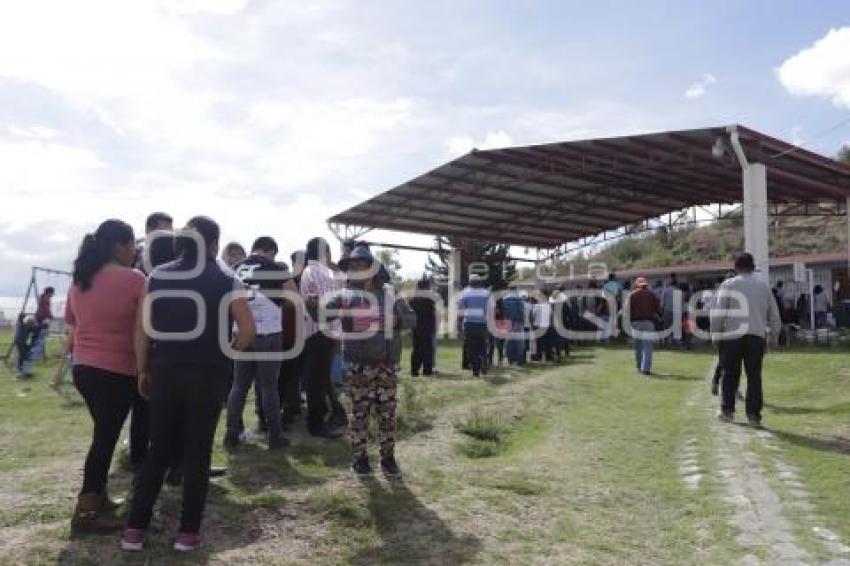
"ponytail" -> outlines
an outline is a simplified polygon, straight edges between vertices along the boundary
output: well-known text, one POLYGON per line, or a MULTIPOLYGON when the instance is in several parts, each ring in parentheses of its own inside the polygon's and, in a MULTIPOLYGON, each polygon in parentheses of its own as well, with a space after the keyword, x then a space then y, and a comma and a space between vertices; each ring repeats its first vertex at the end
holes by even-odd
POLYGON ((84 293, 91 287, 94 276, 99 272, 101 268, 113 259, 113 249, 116 244, 125 244, 134 240, 132 228, 121 220, 110 219, 102 222, 94 234, 88 233, 84 237, 73 265, 73 281, 84 293))

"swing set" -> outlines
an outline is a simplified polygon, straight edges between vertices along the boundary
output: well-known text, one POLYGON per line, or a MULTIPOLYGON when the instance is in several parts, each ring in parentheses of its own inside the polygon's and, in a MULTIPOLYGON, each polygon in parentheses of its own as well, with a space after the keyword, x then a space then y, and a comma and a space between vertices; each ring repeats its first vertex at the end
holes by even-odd
MULTIPOLYGON (((14 321, 14 329, 26 316, 35 314, 41 292, 48 287, 53 287, 55 291, 52 303, 52 313, 64 313, 65 304, 73 276, 70 272, 37 266, 31 266, 31 274, 20 310, 14 321)), ((64 320, 61 314, 50 322, 46 344, 50 338, 58 338, 63 350, 66 338, 64 330, 64 320)), ((15 347, 13 339, 0 357, 7 366, 11 364, 15 347)), ((42 357, 47 358, 46 347, 42 357)))

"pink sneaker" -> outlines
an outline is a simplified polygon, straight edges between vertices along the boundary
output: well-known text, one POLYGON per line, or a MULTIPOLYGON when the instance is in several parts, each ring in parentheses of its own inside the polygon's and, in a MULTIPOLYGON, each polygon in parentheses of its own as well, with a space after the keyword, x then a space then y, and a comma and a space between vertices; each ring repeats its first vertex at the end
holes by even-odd
POLYGON ((126 551, 139 551, 143 550, 145 537, 145 533, 142 529, 129 528, 125 528, 122 535, 120 543, 121 548, 126 551))
POLYGON ((179 532, 174 544, 174 549, 183 552, 189 552, 197 549, 201 544, 201 539, 200 534, 195 533, 179 532))

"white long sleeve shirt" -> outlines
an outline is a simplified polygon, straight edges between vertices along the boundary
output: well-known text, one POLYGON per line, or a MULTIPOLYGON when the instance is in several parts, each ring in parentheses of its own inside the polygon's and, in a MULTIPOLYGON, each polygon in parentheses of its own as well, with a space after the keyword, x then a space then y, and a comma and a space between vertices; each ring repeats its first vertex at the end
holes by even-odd
POLYGON ((717 294, 716 305, 711 312, 711 333, 735 333, 735 337, 748 334, 766 337, 768 328, 773 337, 777 337, 781 329, 781 320, 776 302, 768 285, 752 273, 738 275, 722 283, 717 294), (728 309, 740 309, 743 314, 724 312, 728 309))

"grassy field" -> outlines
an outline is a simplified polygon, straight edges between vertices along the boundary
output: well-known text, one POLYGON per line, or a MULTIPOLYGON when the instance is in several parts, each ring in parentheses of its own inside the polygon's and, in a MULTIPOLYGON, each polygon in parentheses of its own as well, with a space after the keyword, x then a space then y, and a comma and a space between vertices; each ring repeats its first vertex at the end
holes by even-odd
MULTIPOLYGON (((270 455, 259 443, 228 457, 216 444, 215 463, 229 466, 229 476, 213 481, 205 522, 203 551, 189 559, 169 550, 179 509, 179 490, 164 489, 146 553, 122 556, 115 536, 70 538, 68 526, 91 426, 88 415, 70 385, 60 396, 49 389, 50 364, 31 381, 16 381, 5 367, 0 376, 0 564, 30 564, 310 563, 656 564, 730 564, 747 555, 769 563, 770 548, 743 548, 734 521, 736 509, 724 495, 725 470, 715 454, 722 447, 705 378, 714 360, 709 352, 660 351, 654 378, 639 377, 633 369, 631 352, 624 348, 579 348, 563 365, 498 370, 483 380, 460 373, 457 345, 442 344, 437 379, 404 378, 401 385, 399 461, 405 471, 404 481, 357 480, 348 472, 349 454, 346 442, 318 441, 304 435, 299 423, 291 449, 270 455), (694 454, 697 483, 683 476, 682 453, 694 454)), ((846 350, 771 353, 766 362, 766 424, 785 465, 793 466, 820 522, 844 542, 850 540, 850 361, 846 350)), ((810 533, 808 519, 788 511, 801 545, 819 559, 831 556, 810 533)), ((772 482, 781 475, 774 453, 759 449, 756 430, 741 428, 772 482)), ((115 462, 110 481, 114 494, 125 494, 130 478, 115 462)))

